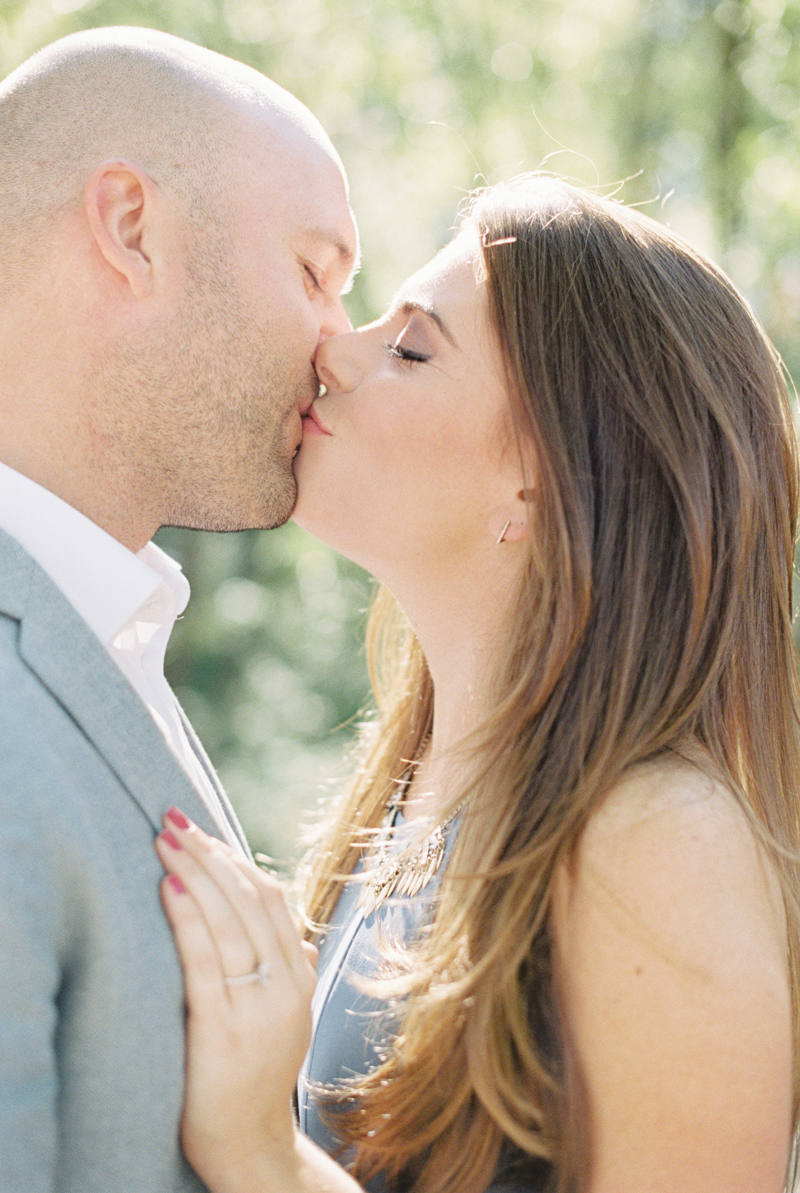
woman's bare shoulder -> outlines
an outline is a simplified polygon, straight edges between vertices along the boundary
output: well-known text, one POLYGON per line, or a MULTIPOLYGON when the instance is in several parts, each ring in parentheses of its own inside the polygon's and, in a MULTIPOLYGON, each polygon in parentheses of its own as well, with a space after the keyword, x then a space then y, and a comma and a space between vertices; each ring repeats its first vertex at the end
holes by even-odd
POLYGON ((561 1018, 582 1076, 594 1128, 592 1193, 639 1189, 706 1193, 710 1189, 773 1191, 782 1187, 790 1134, 793 1042, 786 926, 780 887, 770 860, 733 792, 709 769, 682 758, 665 758, 635 768, 621 780, 590 819, 572 858, 556 875, 551 925, 561 1018))
POLYGON ((769 942, 781 959, 785 954, 786 929, 783 900, 777 874, 747 814, 734 793, 705 761, 669 754, 632 768, 614 787, 588 821, 570 863, 563 866, 556 883, 556 915, 564 926, 575 916, 593 918, 604 909, 622 927, 621 919, 644 926, 665 945, 669 942, 687 961, 695 951, 707 958, 716 945, 732 944, 748 928, 764 947, 769 942))
POLYGON ((694 757, 668 753, 630 768, 613 787, 590 818, 586 829, 590 842, 596 835, 623 833, 651 828, 668 823, 693 825, 696 831, 728 830, 737 833, 744 830, 752 835, 748 819, 737 798, 718 773, 711 760, 706 761, 698 750, 694 757))

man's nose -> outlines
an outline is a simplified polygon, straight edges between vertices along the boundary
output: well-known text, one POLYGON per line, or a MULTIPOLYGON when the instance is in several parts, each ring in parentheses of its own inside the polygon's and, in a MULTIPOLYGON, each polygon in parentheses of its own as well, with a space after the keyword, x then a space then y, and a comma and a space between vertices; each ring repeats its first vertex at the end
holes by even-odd
POLYGON ((332 336, 343 334, 352 330, 352 325, 340 297, 336 296, 330 298, 326 304, 320 326, 320 342, 332 336))

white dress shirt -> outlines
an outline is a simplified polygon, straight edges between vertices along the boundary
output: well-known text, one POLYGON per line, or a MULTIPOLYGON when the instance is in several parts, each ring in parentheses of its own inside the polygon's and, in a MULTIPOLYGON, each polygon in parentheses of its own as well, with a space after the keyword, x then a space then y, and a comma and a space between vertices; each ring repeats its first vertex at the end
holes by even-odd
POLYGON ((43 487, 0 462, 0 528, 17 540, 47 574, 99 639, 143 702, 172 751, 192 781, 224 838, 240 852, 242 848, 230 825, 211 780, 190 743, 173 694, 164 676, 164 656, 173 625, 188 603, 191 589, 178 564, 151 542, 135 555, 84 515, 43 487))

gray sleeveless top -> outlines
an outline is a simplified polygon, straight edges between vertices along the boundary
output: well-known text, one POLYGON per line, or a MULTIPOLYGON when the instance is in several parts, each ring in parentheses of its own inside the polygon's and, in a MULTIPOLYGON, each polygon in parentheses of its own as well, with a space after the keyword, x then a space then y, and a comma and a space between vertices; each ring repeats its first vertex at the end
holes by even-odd
MULTIPOLYGON (((366 1073, 377 1064, 392 1035, 399 1011, 359 990, 359 979, 377 977, 381 963, 380 941, 411 944, 431 914, 431 904, 441 877, 441 869, 415 897, 392 895, 375 911, 365 916, 356 905, 362 884, 356 881, 345 885, 327 932, 320 944, 317 991, 313 1002, 314 1026, 312 1041, 298 1085, 299 1128, 328 1153, 334 1154, 341 1144, 321 1116, 315 1087, 336 1085, 351 1077, 366 1073)), ((395 819, 391 847, 401 850, 419 830, 419 823, 405 821, 398 811, 395 819)), ((521 1184, 498 1179, 485 1193, 543 1193, 545 1182, 521 1184)), ((443 867, 447 862, 458 825, 455 821, 448 829, 443 867)), ((386 1193, 380 1176, 366 1186, 370 1193, 386 1193)), ((359 874, 363 868, 360 862, 353 873, 359 874)))

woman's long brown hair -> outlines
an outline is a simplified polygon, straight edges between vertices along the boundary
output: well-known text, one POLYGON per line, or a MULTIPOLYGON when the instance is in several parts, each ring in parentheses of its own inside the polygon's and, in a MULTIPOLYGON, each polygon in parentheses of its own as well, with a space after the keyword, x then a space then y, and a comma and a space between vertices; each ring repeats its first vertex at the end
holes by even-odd
MULTIPOLYGON (((548 926, 553 870, 569 857, 589 816, 628 768, 666 752, 699 748, 739 800, 781 879, 788 916, 791 978, 797 1008, 800 947, 797 858, 800 802, 797 669, 792 634, 792 581, 798 496, 797 448, 780 362, 744 299, 710 262, 658 223, 615 202, 543 176, 479 192, 465 219, 478 232, 491 317, 507 367, 510 400, 520 444, 533 444, 536 458, 529 560, 497 672, 495 710, 471 745, 471 779, 450 801, 469 800, 429 934, 414 950, 401 988, 407 1000, 395 1044, 378 1068, 338 1095, 337 1128, 355 1149, 355 1171, 363 1180, 382 1170, 392 1186, 421 1193, 478 1193, 488 1185, 501 1157, 511 1156, 559 1190, 576 1189, 585 1155, 579 1088, 561 1041, 551 976, 548 926)), ((373 609, 368 639, 380 719, 364 742, 355 780, 312 867, 306 908, 310 923, 325 923, 359 854, 365 831, 379 822, 390 790, 430 729, 432 684, 420 646, 389 594, 382 589, 373 609)))

